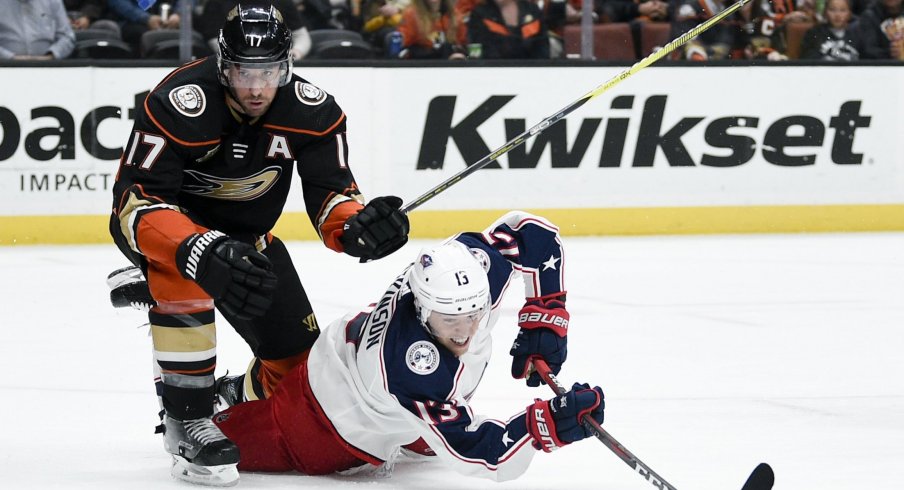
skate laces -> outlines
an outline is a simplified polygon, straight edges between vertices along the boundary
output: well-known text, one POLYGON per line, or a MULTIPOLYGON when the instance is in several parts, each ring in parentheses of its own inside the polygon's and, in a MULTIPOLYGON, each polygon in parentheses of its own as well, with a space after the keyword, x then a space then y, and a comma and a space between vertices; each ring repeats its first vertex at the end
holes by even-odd
POLYGON ((183 423, 187 433, 192 437, 205 445, 221 440, 226 440, 225 436, 217 426, 208 418, 187 420, 183 423))

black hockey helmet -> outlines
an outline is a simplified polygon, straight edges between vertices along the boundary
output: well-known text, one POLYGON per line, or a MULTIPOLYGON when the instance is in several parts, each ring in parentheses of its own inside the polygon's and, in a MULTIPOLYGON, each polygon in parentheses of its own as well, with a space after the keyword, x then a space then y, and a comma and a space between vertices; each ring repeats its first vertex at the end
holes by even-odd
POLYGON ((292 45, 292 36, 283 19, 282 13, 270 3, 258 1, 241 1, 228 13, 218 39, 219 48, 218 61, 220 82, 227 86, 240 87, 257 80, 271 86, 283 86, 291 79, 292 63, 290 52, 292 45), (250 80, 243 80, 238 77, 238 67, 262 71, 266 75, 250 80))

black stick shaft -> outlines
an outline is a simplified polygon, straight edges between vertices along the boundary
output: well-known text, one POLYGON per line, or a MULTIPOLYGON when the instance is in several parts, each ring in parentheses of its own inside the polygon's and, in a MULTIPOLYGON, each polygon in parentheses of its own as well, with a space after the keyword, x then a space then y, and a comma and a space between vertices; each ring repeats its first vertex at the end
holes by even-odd
MULTIPOLYGON (((585 415, 582 420, 585 427, 600 441, 628 465, 654 486, 662 490, 678 490, 669 483, 633 454, 606 431, 594 420, 590 417, 585 415)), ((567 392, 543 360, 536 359, 532 362, 534 367, 546 383, 558 396, 567 392)))
POLYGON ((690 30, 616 75, 610 79, 522 133, 484 157, 470 165, 402 207, 401 211, 407 214, 457 183, 474 172, 483 168, 511 150, 523 144, 526 140, 543 132, 592 99, 600 95, 637 72, 659 60, 737 11, 752 0, 738 0, 738 1, 690 30))

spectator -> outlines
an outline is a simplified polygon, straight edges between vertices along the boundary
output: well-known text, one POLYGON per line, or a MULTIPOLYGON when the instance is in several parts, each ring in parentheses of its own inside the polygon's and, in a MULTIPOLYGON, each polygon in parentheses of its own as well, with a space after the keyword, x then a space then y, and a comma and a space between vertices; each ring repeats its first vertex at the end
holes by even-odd
POLYGON ((876 0, 867 7, 860 18, 860 32, 863 42, 863 51, 860 52, 861 58, 868 59, 889 59, 904 60, 904 16, 902 16, 902 0, 876 0))
POLYGON ((484 59, 550 59, 550 50, 548 29, 543 20, 543 15, 538 6, 525 0, 484 0, 473 7, 468 22, 468 36, 471 43, 479 44, 484 59))
POLYGON ((467 40, 467 29, 460 15, 455 11, 451 0, 412 0, 410 5, 403 11, 403 19, 398 29, 403 38, 402 44, 403 48, 402 57, 414 59, 426 59, 430 58, 449 59, 462 59, 466 58, 464 45, 467 40))
MULTIPOLYGON (((219 33, 228 12, 238 4, 240 0, 208 0, 204 5, 203 9, 195 21, 194 27, 203 37, 212 51, 216 53, 218 49, 218 39, 219 33)), ((272 0, 272 4, 283 16, 285 23, 292 33, 292 48, 290 53, 294 61, 305 58, 311 49, 311 37, 302 15, 292 0, 272 0)))
MULTIPOLYGON (((542 10, 543 14, 543 19, 547 26, 548 33, 550 44, 550 58, 560 58, 564 56, 564 25, 580 22, 581 16, 581 0, 534 0, 542 10)), ((462 0, 458 2, 462 4, 462 0)), ((598 17, 594 14, 594 18, 598 17)))
POLYGON ((745 54, 748 59, 767 59, 771 61, 779 61, 788 59, 784 53, 787 49, 785 32, 787 24, 798 23, 815 23, 818 19, 815 0, 759 0, 752 4, 749 24, 753 30, 750 35, 745 54))
POLYGON ((666 1, 658 0, 597 0, 594 6, 594 10, 601 22, 622 22, 643 21, 647 20, 652 21, 667 21, 669 16, 669 5, 666 1))
POLYGON ((823 16, 825 21, 807 31, 802 42, 801 59, 840 61, 855 61, 859 59, 859 52, 862 47, 859 30, 855 24, 851 24, 852 15, 851 0, 827 0, 823 16))
POLYGON ((402 20, 402 12, 408 3, 386 0, 371 0, 364 4, 363 23, 362 32, 366 40, 379 50, 385 50, 384 41, 387 35, 397 29, 402 20))
POLYGON ((73 31, 78 31, 88 29, 105 29, 114 32, 117 38, 121 38, 119 25, 115 22, 105 18, 106 12, 106 0, 63 0, 64 5, 68 14, 73 31))
POLYGON ((149 31, 164 29, 179 29, 181 19, 179 14, 182 0, 174 0, 174 4, 163 2, 156 3, 146 11, 139 7, 135 0, 107 0, 111 17, 119 23, 123 40, 131 46, 136 53, 140 53, 140 41, 143 34, 149 31))
MULTIPOLYGON (((745 19, 744 13, 736 12, 726 19, 718 23, 686 45, 684 51, 684 58, 691 60, 700 61, 711 59, 726 59, 732 57, 732 52, 743 51, 745 45, 746 37, 741 29, 741 25, 745 19)), ((700 23, 712 17, 729 6, 723 0, 714 0, 706 2, 700 2, 696 0, 682 0, 674 15, 673 30, 674 38, 688 31, 700 23)))
POLYGON ((337 29, 360 31, 362 26, 359 0, 296 0, 299 9, 307 20, 309 30, 337 29))
POLYGON ((62 0, 2 0, 0 4, 0 59, 31 60, 49 60, 66 58, 72 53, 75 43, 75 38, 62 0))
POLYGON ((601 22, 607 22, 630 23, 635 49, 635 56, 638 58, 642 57, 641 48, 641 30, 644 22, 670 22, 670 7, 668 1, 658 0, 595 0, 594 12, 601 22))

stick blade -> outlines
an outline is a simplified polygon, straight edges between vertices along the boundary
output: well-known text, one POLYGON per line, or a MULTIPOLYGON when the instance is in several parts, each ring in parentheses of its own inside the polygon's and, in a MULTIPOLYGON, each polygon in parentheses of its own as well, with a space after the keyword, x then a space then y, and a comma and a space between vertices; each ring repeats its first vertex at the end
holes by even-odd
POLYGON ((774 483, 774 473, 770 465, 766 463, 760 463, 753 471, 742 488, 742 490, 771 490, 774 483))

